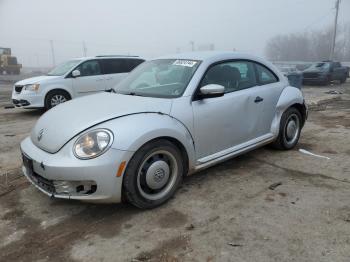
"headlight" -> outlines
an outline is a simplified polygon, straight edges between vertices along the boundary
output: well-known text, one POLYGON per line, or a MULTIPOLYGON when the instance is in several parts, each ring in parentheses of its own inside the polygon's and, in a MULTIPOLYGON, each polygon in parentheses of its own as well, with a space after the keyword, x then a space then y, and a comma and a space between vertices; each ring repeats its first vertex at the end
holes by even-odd
POLYGON ((97 129, 88 132, 80 136, 75 143, 73 147, 73 151, 75 156, 80 159, 89 159, 94 158, 101 155, 108 150, 113 141, 113 136, 112 132, 106 129, 97 129))
POLYGON ((40 86, 40 84, 28 84, 30 85, 25 85, 24 88, 25 90, 32 91, 38 91, 40 86))

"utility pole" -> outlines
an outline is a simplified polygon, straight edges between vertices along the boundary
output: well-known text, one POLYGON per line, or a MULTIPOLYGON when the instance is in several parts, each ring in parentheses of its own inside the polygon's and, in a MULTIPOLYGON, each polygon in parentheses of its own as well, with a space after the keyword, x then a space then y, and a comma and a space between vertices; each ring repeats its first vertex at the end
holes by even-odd
POLYGON ((87 49, 85 41, 82 42, 83 50, 83 56, 86 57, 87 55, 87 49))
POLYGON ((56 63, 55 60, 55 54, 54 49, 53 40, 50 40, 51 51, 52 57, 52 61, 54 67, 56 63))
POLYGON ((194 50, 194 41, 190 41, 191 49, 193 52, 194 50))
POLYGON ((340 0, 336 0, 335 8, 336 10, 335 18, 334 22, 334 26, 332 39, 331 46, 330 55, 329 59, 332 60, 334 59, 334 55, 336 40, 337 29, 338 15, 339 10, 340 0))

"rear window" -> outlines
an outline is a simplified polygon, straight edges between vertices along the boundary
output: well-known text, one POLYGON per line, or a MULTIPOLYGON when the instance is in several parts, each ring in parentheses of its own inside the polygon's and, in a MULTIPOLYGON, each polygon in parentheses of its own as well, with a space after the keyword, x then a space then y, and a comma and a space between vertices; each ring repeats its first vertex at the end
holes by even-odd
POLYGON ((143 62, 145 60, 137 59, 101 59, 100 61, 102 68, 102 74, 106 74, 127 73, 134 69, 137 66, 143 62))

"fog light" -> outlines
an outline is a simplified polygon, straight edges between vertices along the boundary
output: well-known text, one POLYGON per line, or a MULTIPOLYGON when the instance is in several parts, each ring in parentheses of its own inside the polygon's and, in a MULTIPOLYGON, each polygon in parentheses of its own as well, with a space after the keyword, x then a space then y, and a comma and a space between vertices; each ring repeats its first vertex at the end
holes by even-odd
POLYGON ((94 181, 54 181, 53 183, 55 188, 56 194, 69 195, 86 195, 91 194, 95 192, 97 188, 96 182, 94 181))

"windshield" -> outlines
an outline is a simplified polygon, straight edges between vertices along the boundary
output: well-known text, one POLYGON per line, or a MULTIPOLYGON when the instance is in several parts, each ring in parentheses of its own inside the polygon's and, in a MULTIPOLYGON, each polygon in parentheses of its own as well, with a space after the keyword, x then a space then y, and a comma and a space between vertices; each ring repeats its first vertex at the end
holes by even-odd
POLYGON ((52 76, 61 76, 65 74, 71 69, 80 63, 83 60, 71 60, 57 66, 48 73, 47 75, 52 76))
POLYGON ((127 76, 114 90, 118 93, 132 95, 155 97, 172 98, 181 96, 185 90, 193 75, 200 63, 200 61, 190 60, 163 59, 146 62, 140 65, 127 76))
POLYGON ((330 65, 329 63, 322 62, 320 63, 316 63, 312 65, 307 69, 311 69, 324 70, 328 69, 330 65))

